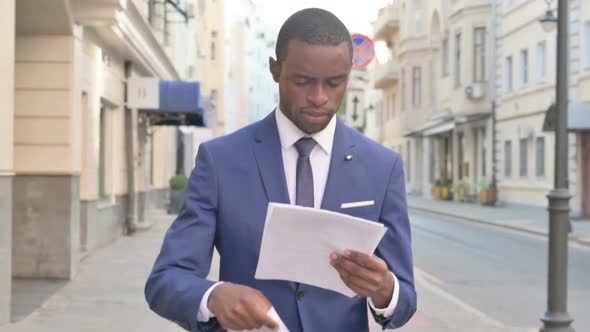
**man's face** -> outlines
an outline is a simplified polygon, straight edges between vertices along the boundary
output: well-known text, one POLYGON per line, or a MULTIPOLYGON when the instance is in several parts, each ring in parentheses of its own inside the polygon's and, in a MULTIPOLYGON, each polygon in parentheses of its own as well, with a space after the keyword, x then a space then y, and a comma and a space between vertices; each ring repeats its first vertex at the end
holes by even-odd
POLYGON ((347 44, 344 42, 337 46, 313 45, 297 40, 291 40, 288 45, 287 55, 281 64, 271 60, 270 69, 275 82, 279 83, 280 105, 282 112, 300 129, 309 135, 324 129, 338 110, 346 90, 352 63, 347 44))

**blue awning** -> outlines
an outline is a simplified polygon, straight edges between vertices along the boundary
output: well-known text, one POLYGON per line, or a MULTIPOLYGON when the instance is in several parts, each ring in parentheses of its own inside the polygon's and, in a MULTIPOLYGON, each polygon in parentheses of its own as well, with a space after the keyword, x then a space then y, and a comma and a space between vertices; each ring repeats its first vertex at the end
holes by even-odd
POLYGON ((173 81, 159 81, 159 108, 155 109, 141 109, 148 113, 152 125, 168 125, 177 126, 181 125, 196 126, 203 126, 203 112, 202 101, 199 82, 173 81))
POLYGON ((200 93, 200 82, 171 81, 159 81, 159 109, 148 109, 147 112, 172 113, 198 113, 202 112, 202 103, 200 93))

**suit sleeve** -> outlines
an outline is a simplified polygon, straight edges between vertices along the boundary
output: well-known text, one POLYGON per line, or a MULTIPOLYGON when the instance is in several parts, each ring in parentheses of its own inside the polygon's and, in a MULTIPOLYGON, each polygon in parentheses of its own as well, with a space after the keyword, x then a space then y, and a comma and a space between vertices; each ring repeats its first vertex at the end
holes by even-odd
POLYGON ((390 271, 394 273, 399 282, 399 299, 392 316, 388 317, 373 315, 377 322, 385 329, 394 329, 403 326, 415 313, 417 305, 417 298, 414 283, 410 223, 407 209, 405 183, 405 179, 402 162, 398 154, 395 154, 392 168, 381 212, 380 219, 388 229, 376 252, 377 255, 386 261, 390 271))
POLYGON ((211 155, 207 150, 206 144, 201 144, 196 159, 196 165, 191 173, 185 193, 185 201, 180 213, 167 232, 165 236, 161 250, 145 286, 145 295, 151 309, 159 315, 188 328, 192 331, 203 331, 203 325, 197 322, 197 314, 202 297, 205 293, 215 282, 206 279, 210 269, 215 235, 218 198, 217 175, 211 155))

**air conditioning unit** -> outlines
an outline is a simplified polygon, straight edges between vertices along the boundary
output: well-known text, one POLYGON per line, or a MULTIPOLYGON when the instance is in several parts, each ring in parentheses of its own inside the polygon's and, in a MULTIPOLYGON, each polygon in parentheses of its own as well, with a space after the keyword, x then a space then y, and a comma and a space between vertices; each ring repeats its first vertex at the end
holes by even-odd
POLYGON ((467 98, 473 100, 479 100, 483 98, 485 93, 484 90, 484 84, 482 83, 472 83, 465 88, 465 93, 467 98))

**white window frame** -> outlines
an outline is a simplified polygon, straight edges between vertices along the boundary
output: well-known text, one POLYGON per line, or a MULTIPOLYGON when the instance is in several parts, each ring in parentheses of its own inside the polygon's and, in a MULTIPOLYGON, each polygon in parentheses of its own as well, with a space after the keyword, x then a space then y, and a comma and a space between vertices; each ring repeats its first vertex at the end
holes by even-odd
POLYGON ((529 60, 528 49, 525 48, 520 51, 520 84, 521 88, 525 88, 528 86, 529 82, 529 60))
POLYGON ((442 77, 448 77, 449 75, 450 63, 450 55, 449 40, 448 36, 445 36, 443 40, 442 47, 442 77))
POLYGON ((454 79, 454 83, 455 87, 460 87, 462 83, 461 75, 462 73, 461 68, 462 48, 461 50, 462 37, 462 33, 461 31, 457 31, 454 36, 455 51, 454 62, 455 68, 454 79))
POLYGON ((590 70, 590 20, 586 20, 584 23, 583 44, 584 53, 583 55, 584 69, 588 71, 590 70))
POLYGON ((513 89, 513 60, 512 56, 508 56, 505 58, 504 83, 504 90, 506 94, 512 93, 513 89))
POLYGON ((415 108, 419 108, 422 104, 422 70, 421 66, 416 66, 412 67, 412 103, 415 108))
POLYGON ((486 80, 486 27, 476 27, 473 31, 473 60, 474 68, 473 72, 474 74, 473 78, 474 82, 482 82, 486 80))
POLYGON ((536 50, 536 69, 537 67, 536 74, 537 82, 546 82, 547 78, 547 41, 541 41, 537 43, 536 50))

